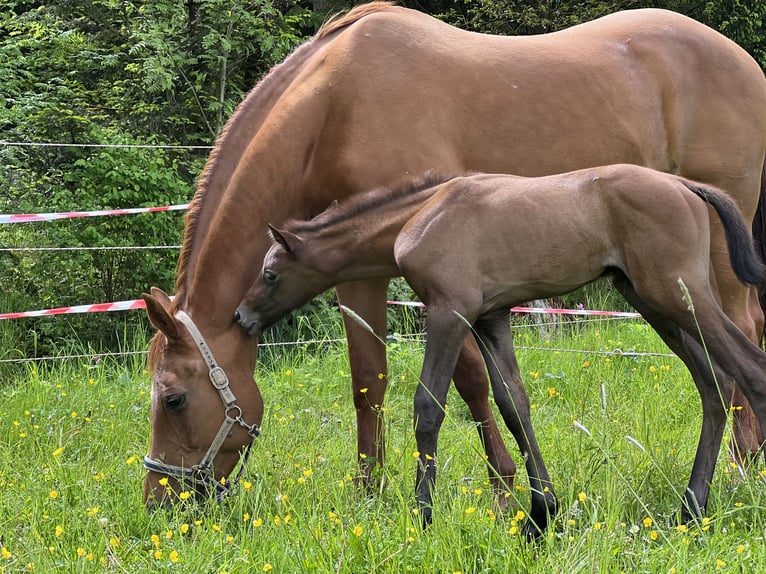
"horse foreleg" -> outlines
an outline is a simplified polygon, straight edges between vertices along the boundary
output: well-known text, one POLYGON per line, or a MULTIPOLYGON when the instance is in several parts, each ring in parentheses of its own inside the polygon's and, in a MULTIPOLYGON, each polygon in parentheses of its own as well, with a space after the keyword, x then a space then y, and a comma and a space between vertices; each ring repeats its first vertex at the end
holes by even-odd
POLYGON ((386 297, 388 280, 372 280, 342 284, 336 288, 339 301, 364 320, 373 329, 373 333, 349 314, 343 312, 343 320, 346 332, 352 384, 353 401, 356 410, 358 455, 362 484, 369 486, 375 465, 384 463, 385 451, 385 440, 383 414, 382 408, 387 384, 387 370, 385 341, 386 333, 386 297))
POLYGON ((415 486, 416 496, 424 527, 432 523, 432 491, 435 485, 438 436, 445 414, 444 408, 451 378, 462 346, 468 331, 468 326, 447 307, 437 306, 428 308, 426 321, 427 327, 427 341, 420 383, 416 391, 414 401, 414 416, 415 436, 418 452, 418 461, 415 486))
POLYGON ((504 421, 516 440, 525 458, 525 465, 529 478, 531 493, 531 503, 529 519, 524 528, 524 534, 529 538, 535 538, 545 530, 551 518, 557 513, 558 504, 531 422, 530 403, 521 380, 519 367, 515 356, 507 309, 502 309, 480 317, 475 324, 475 331, 490 377, 494 397, 504 421))
POLYGON ((506 508, 510 499, 511 490, 516 473, 516 466, 504 443, 488 401, 489 385, 486 374, 484 360, 473 336, 468 336, 463 343, 453 376, 453 381, 458 392, 467 405, 477 426, 487 459, 490 483, 492 486, 498 511, 503 512, 506 508))

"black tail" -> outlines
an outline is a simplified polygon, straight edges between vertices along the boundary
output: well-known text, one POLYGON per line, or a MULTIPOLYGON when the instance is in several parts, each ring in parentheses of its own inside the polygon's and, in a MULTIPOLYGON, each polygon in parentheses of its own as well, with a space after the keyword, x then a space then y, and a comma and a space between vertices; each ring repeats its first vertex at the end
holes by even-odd
POLYGON ((736 204, 721 192, 716 191, 711 188, 684 182, 685 186, 696 195, 709 204, 716 210, 722 222, 725 234, 732 267, 736 275, 743 283, 762 288, 766 282, 766 267, 761 258, 756 252, 752 235, 743 217, 736 204))
MULTIPOLYGON (((756 250, 762 261, 766 261, 766 161, 763 167, 761 179, 761 189, 756 212, 752 225, 752 232, 756 250)), ((759 304, 765 315, 766 313, 766 289, 759 291, 759 304)), ((764 327, 763 339, 766 339, 766 323, 764 327)))

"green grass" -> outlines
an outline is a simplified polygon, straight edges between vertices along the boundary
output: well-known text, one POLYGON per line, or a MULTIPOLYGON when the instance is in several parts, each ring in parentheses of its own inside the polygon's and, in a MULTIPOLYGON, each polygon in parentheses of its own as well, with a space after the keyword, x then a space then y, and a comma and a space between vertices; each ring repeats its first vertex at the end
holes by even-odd
POLYGON ((532 404, 535 428, 563 509, 552 528, 537 544, 526 544, 519 534, 520 518, 529 505, 526 475, 509 432, 504 434, 520 469, 510 510, 496 517, 477 432, 453 389, 441 437, 434 526, 424 533, 413 510, 414 444, 411 422, 413 396, 422 358, 422 345, 415 342, 390 343, 390 388, 386 402, 388 459, 377 491, 368 494, 355 487, 355 429, 348 368, 343 345, 333 344, 274 352, 256 375, 267 405, 263 427, 238 495, 224 502, 146 514, 141 501, 142 459, 148 448, 150 383, 140 358, 64 361, 30 365, 4 383, 0 413, 0 572, 345 572, 542 572, 756 572, 766 565, 765 485, 756 477, 763 461, 745 481, 731 468, 722 449, 705 521, 679 529, 676 519, 696 446, 700 421, 699 396, 679 360, 663 355, 636 356, 607 354, 617 349, 635 353, 668 353, 652 331, 639 321, 579 322, 545 335, 536 326, 516 328, 518 355, 532 404))

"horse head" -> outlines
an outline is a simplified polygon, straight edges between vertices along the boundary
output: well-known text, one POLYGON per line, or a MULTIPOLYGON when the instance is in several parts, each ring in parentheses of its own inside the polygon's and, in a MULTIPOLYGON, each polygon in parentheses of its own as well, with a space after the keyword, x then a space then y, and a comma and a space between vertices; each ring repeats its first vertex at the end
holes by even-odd
POLYGON ((238 462, 242 448, 249 454, 249 447, 258 431, 263 415, 263 401, 253 378, 255 363, 255 342, 244 334, 233 322, 227 328, 203 334, 186 312, 173 308, 170 298, 161 290, 153 288, 151 294, 144 294, 149 320, 159 330, 151 342, 149 361, 152 377, 151 419, 152 431, 150 451, 145 460, 147 471, 144 486, 144 499, 147 506, 172 503, 178 499, 216 494, 220 497, 228 493, 232 483, 231 474, 238 462))
POLYGON ((259 275, 236 310, 234 321, 249 335, 258 336, 265 330, 294 309, 308 302, 315 296, 332 287, 336 283, 331 275, 320 269, 309 249, 312 245, 297 235, 287 230, 279 230, 270 225, 270 233, 274 243, 265 256, 259 275))

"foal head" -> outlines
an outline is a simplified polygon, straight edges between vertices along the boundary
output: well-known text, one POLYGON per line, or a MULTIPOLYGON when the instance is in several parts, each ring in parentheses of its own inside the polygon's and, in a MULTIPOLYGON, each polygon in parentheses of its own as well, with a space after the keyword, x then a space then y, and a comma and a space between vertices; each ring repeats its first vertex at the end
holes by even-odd
POLYGON ((235 319, 248 335, 259 336, 262 332, 294 309, 306 303, 335 284, 334 278, 311 264, 306 242, 297 235, 287 230, 279 230, 269 225, 274 243, 266 255, 260 273, 236 311, 235 319))

